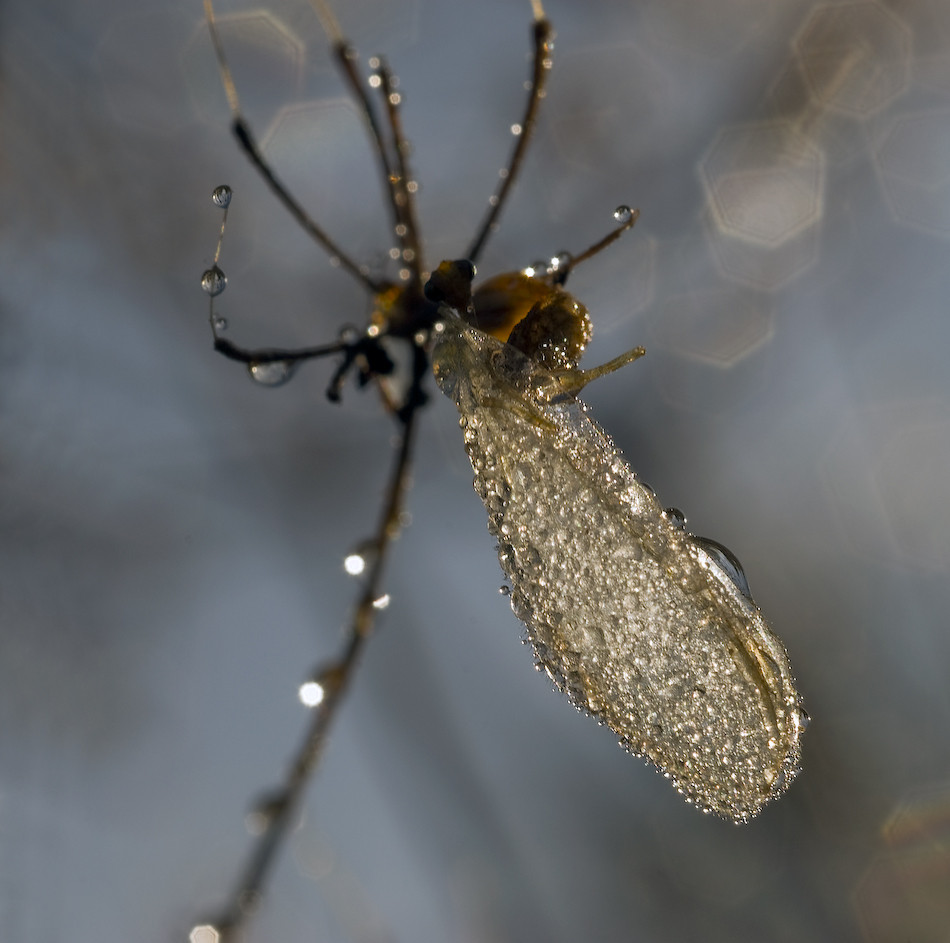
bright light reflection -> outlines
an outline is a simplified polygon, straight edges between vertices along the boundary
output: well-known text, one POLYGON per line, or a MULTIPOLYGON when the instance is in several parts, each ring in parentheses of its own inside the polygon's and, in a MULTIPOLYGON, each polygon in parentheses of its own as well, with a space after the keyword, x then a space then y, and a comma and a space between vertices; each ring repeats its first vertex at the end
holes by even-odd
POLYGON ((323 700, 325 696, 325 689, 320 683, 314 680, 309 680, 301 685, 298 692, 299 699, 304 706, 311 708, 318 706, 323 700))
POLYGON ((373 607, 378 610, 384 610, 390 605, 390 594, 384 594, 373 601, 373 607))
POLYGON ((347 573, 354 576, 362 574, 365 570, 366 564, 365 558, 360 553, 351 553, 344 558, 344 568, 347 573))
POLYGON ((190 943, 219 943, 221 938, 220 933, 217 928, 208 924, 194 926, 189 933, 189 939, 190 943))

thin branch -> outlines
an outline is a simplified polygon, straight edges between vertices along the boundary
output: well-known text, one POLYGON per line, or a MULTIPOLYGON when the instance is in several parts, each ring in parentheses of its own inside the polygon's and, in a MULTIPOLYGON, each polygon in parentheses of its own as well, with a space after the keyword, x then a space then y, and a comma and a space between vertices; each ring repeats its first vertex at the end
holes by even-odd
MULTIPOLYGON (((268 796, 263 831, 252 848, 242 873, 223 913, 214 924, 222 943, 233 943, 247 923, 261 899, 276 858, 296 822, 303 795, 324 754, 330 729, 344 695, 351 681, 365 644, 373 632, 383 572, 391 543, 398 532, 403 499, 408 486, 409 465, 415 431, 417 409, 408 410, 402 423, 397 452, 391 471, 382 513, 372 544, 375 554, 337 659, 314 674, 313 680, 322 690, 323 698, 313 710, 311 722, 291 764, 284 782, 276 792, 268 796)), ((418 376, 414 382, 417 391, 422 378, 418 376)))

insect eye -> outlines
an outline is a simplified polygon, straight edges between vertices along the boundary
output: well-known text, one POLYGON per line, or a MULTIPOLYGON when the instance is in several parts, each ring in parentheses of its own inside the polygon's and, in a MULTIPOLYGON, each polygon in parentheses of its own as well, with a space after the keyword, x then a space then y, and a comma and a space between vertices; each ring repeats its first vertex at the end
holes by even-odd
POLYGON ((424 288, 425 298, 434 303, 443 303, 460 312, 466 312, 471 308, 472 302, 471 284, 476 270, 474 264, 466 259, 451 261, 443 261, 431 275, 424 288))

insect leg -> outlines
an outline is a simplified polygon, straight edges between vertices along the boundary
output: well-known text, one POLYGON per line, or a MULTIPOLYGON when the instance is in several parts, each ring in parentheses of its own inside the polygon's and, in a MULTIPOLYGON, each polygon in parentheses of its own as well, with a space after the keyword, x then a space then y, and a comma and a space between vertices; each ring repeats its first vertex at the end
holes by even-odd
POLYGON ((576 396, 582 389, 595 380, 614 372, 645 355, 646 351, 644 347, 638 346, 625 352, 597 367, 587 369, 575 368, 556 372, 556 378, 562 391, 549 400, 553 402, 561 396, 576 396))

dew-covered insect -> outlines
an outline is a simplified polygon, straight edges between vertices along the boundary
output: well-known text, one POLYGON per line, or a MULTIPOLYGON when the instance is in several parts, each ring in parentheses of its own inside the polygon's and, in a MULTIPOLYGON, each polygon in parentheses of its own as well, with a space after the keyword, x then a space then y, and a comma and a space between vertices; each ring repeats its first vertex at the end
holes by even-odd
POLYGON ((473 272, 468 262, 443 263, 429 282, 428 293, 442 302, 442 324, 431 355, 438 386, 457 404, 466 447, 510 589, 512 609, 525 625, 539 665, 574 704, 611 728, 629 751, 648 757, 692 803, 737 821, 744 821, 785 790, 799 770, 800 734, 806 722, 784 649, 755 606, 738 563, 720 544, 689 534, 680 515, 663 509, 653 491, 635 476, 608 435, 591 419, 577 394, 586 384, 643 354, 639 347, 594 370, 578 369, 579 336, 589 336, 586 313, 565 291, 537 303, 504 342, 478 328, 479 316, 468 289, 473 272))
MULTIPOLYGON (((341 357, 326 392, 336 401, 349 374, 377 386, 400 432, 378 528, 352 560, 364 579, 345 642, 336 659, 319 664, 301 691, 301 700, 314 709, 310 729, 283 785, 257 802, 258 839, 227 907, 212 923, 195 928, 222 940, 245 921, 249 902, 258 900, 277 849, 290 830, 306 783, 320 757, 331 724, 383 600, 381 581, 386 553, 399 526, 416 419, 431 366, 441 389, 457 403, 465 443, 510 587, 512 608, 525 625, 539 664, 574 704, 610 727, 630 751, 650 758, 692 803, 742 822, 785 789, 798 770, 801 731, 805 722, 784 650, 751 600, 739 565, 725 547, 687 533, 682 519, 662 508, 653 492, 635 477, 607 435, 589 418, 577 395, 587 383, 643 355, 638 347, 591 371, 577 366, 592 330, 586 309, 563 288, 572 268, 600 252, 635 224, 637 212, 618 206, 614 230, 584 252, 490 278, 472 288, 476 264, 524 158, 551 63, 551 29, 538 0, 533 3, 533 68, 525 110, 514 130, 517 139, 485 215, 461 262, 443 262, 430 277, 425 265, 395 81, 384 62, 374 58, 369 84, 359 76, 353 51, 324 0, 314 0, 342 75, 361 110, 385 178, 399 276, 373 277, 340 248, 284 186, 264 157, 241 109, 208 0, 208 20, 239 144, 276 196, 338 266, 362 283, 373 300, 367 328, 346 333, 333 343, 302 349, 246 349, 228 339, 214 301, 228 281, 218 265, 222 239, 201 284, 211 297, 210 318, 216 351, 247 366, 253 379, 270 386, 286 381, 302 362, 331 355, 341 357)), ((221 185, 212 197, 227 218, 231 189, 221 185)))

